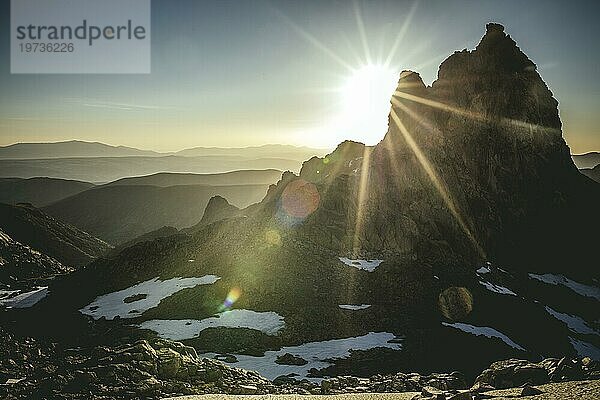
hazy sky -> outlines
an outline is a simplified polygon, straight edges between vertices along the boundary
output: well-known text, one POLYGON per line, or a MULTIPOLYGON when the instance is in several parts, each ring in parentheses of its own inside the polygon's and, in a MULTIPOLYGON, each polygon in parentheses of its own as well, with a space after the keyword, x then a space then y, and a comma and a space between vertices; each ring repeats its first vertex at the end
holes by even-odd
POLYGON ((9 0, 0 0, 0 53, 0 145, 24 141, 90 140, 157 150, 174 150, 195 146, 240 146, 270 143, 288 143, 330 148, 345 138, 375 143, 385 134, 389 98, 401 69, 416 69, 428 85, 435 79, 439 63, 454 51, 474 47, 483 34, 488 21, 501 22, 525 53, 537 64, 540 73, 558 99, 565 136, 574 153, 600 150, 600 24, 596 23, 600 10, 599 1, 450 1, 305 1, 223 0, 208 1, 152 0, 152 73, 148 75, 11 75, 9 53, 9 0), (374 67, 365 68, 369 61, 374 67))

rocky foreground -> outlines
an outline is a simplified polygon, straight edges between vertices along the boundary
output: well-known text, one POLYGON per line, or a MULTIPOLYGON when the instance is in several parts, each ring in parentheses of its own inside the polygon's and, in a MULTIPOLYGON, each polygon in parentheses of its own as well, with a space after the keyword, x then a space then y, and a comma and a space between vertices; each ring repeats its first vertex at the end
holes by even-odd
MULTIPOLYGON (((572 381, 546 384, 538 387, 538 394, 523 395, 524 388, 516 388, 500 390, 495 390, 486 392, 480 397, 496 400, 507 400, 517 398, 524 400, 597 400, 600 389, 600 380, 588 380, 586 381, 572 381)), ((412 392, 406 392, 402 393, 392 393, 385 394, 381 393, 328 395, 317 395, 308 397, 300 395, 267 395, 247 396, 246 400, 417 400, 421 394, 412 392)), ((179 400, 226 400, 234 398, 226 395, 203 395, 201 396, 188 396, 173 398, 179 400)), ((459 393, 459 397, 464 395, 459 393)))
POLYGON ((255 372, 230 367, 216 360, 198 357, 194 348, 179 343, 165 340, 142 341, 111 347, 101 346, 89 348, 64 348, 59 345, 30 338, 20 338, 0 329, 0 399, 54 398, 59 399, 106 399, 160 398, 171 396, 202 394, 314 394, 383 393, 418 392, 419 399, 460 399, 483 398, 482 393, 497 389, 521 387, 519 393, 524 395, 540 393, 533 386, 556 382, 600 379, 600 364, 590 359, 546 359, 538 363, 514 359, 495 362, 478 376, 472 386, 459 372, 424 375, 416 373, 399 373, 388 375, 376 375, 366 378, 347 376, 325 379, 318 383, 306 380, 298 381, 286 375, 269 381, 255 372))

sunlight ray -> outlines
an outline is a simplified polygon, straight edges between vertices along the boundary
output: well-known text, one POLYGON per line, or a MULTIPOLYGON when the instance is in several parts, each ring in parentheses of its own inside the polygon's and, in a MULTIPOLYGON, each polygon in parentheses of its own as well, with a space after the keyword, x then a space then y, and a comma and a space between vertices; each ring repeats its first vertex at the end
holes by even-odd
POLYGON ((366 34, 364 23, 361 12, 360 7, 357 0, 355 0, 353 4, 354 4, 354 10, 357 26, 365 55, 366 60, 367 64, 372 64, 372 59, 370 50, 366 34))
MULTIPOLYGON (((529 130, 537 130, 549 132, 559 133, 561 130, 514 119, 503 117, 495 120, 485 115, 485 114, 463 109, 458 107, 445 104, 441 102, 425 98, 401 91, 395 91, 393 96, 402 98, 449 112, 483 122, 489 122, 496 121, 506 125, 517 127, 529 130)), ((392 102, 394 103, 396 99, 392 98, 392 102)))
POLYGON ((399 45, 406 34, 416 11, 419 0, 415 0, 409 11, 397 36, 389 52, 384 64, 387 68, 389 66, 397 51, 399 45))
POLYGON ((279 10, 275 8, 275 11, 295 32, 318 49, 329 56, 338 63, 345 68, 352 72, 354 69, 352 66, 332 50, 320 41, 314 36, 305 30, 284 14, 279 10))
POLYGON ((368 147, 365 145, 363 152, 363 157, 361 166, 357 208, 355 225, 352 251, 354 259, 359 257, 359 244, 360 236, 364 223, 364 209, 366 204, 368 187, 370 170, 370 157, 371 153, 368 147))
MULTIPOLYGON (((411 150, 430 179, 435 188, 461 228, 474 245, 481 256, 485 258, 485 253, 472 233, 458 209, 455 202, 436 172, 432 165, 426 156, 421 150, 410 133, 400 119, 392 106, 390 114, 392 120, 396 125, 411 150)), ((392 98, 393 104, 400 107, 401 103, 396 99, 392 98)))
POLYGON ((363 60, 359 54, 359 53, 353 46, 351 41, 347 35, 343 32, 340 33, 341 39, 345 44, 352 57, 357 65, 361 65, 364 64, 365 60, 363 60))

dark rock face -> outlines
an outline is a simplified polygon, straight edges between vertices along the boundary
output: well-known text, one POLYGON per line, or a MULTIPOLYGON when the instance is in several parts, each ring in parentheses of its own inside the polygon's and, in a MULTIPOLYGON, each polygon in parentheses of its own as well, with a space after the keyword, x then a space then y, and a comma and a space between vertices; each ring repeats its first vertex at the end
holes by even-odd
POLYGON ((516 266, 520 263, 549 261, 555 266, 567 260, 563 254, 576 255, 578 262, 590 261, 591 241, 571 240, 565 232, 578 228, 573 221, 584 218, 600 222, 600 212, 592 204, 600 199, 600 188, 579 176, 561 132, 558 103, 536 70, 536 66, 517 46, 501 25, 488 23, 485 35, 475 50, 456 52, 441 64, 437 80, 428 88, 417 73, 404 70, 392 100, 388 131, 384 139, 372 150, 351 142, 344 142, 331 154, 321 159, 315 157, 304 164, 299 177, 317 184, 321 195, 321 208, 298 229, 304 238, 346 253, 363 254, 391 254, 427 259, 459 260, 463 263, 479 262, 485 259, 496 259, 516 266))

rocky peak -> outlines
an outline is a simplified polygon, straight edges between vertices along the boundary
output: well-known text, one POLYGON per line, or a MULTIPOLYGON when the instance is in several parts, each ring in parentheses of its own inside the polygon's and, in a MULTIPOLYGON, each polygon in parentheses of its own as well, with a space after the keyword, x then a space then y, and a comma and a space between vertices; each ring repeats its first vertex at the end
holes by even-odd
POLYGON ((408 70, 403 70, 400 75, 398 86, 397 90, 409 93, 422 93, 426 87, 420 75, 416 72, 408 70))
POLYGON ((199 224, 201 226, 207 225, 222 219, 234 217, 239 213, 240 209, 232 205, 224 198, 218 195, 210 198, 210 199, 205 209, 204 214, 199 224))
MULTIPOLYGON (((427 87, 417 72, 403 71, 393 98, 388 131, 382 141, 372 149, 355 142, 342 142, 335 151, 323 158, 315 157, 303 164, 300 178, 321 185, 321 207, 298 229, 307 241, 313 240, 342 252, 410 255, 418 258, 438 254, 440 259, 462 259, 464 264, 507 255, 518 258, 528 253, 534 254, 534 242, 542 248, 551 243, 565 247, 564 233, 573 228, 549 222, 558 216, 563 223, 589 207, 578 202, 585 197, 562 134, 557 102, 529 59, 499 24, 491 23, 478 46, 473 50, 457 51, 440 65, 437 81, 427 87), (535 233, 524 230, 523 226, 536 226, 535 233)), ((281 188, 270 193, 281 193, 286 182, 281 182, 281 188)))

